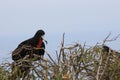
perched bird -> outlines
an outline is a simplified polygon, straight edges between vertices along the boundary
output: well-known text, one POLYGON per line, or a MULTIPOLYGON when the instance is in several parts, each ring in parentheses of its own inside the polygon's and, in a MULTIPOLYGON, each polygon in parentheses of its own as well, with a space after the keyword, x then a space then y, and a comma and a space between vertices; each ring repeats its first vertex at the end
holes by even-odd
MULTIPOLYGON (((44 38, 43 38, 45 34, 46 33, 42 30, 38 30, 35 35, 31 38, 20 43, 16 49, 12 52, 12 60, 16 61, 21 59, 26 58, 26 56, 30 58, 33 57, 31 58, 36 57, 34 55, 40 56, 44 56, 45 49, 45 45, 43 41, 44 41, 44 38)), ((46 39, 45 42, 47 43, 46 39)))
POLYGON ((108 46, 104 45, 102 46, 103 50, 103 51, 108 52, 109 52, 110 48, 108 46))
POLYGON ((20 43, 16 49, 12 52, 12 60, 14 60, 14 62, 13 62, 11 67, 12 71, 12 73, 10 77, 13 79, 11 80, 17 80, 18 77, 23 78, 23 79, 29 74, 31 66, 32 66, 32 61, 36 61, 42 59, 43 55, 44 57, 45 49, 45 45, 44 41, 47 43, 46 39, 45 41, 44 38, 45 32, 42 30, 38 30, 33 37, 24 41, 20 43))

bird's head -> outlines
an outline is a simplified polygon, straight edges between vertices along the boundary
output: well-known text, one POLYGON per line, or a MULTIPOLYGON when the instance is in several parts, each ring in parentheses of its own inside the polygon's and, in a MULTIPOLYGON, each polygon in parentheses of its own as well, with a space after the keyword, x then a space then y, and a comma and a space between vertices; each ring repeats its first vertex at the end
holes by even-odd
POLYGON ((40 38, 44 39, 42 40, 45 41, 46 44, 48 43, 47 40, 45 40, 44 36, 45 36, 45 32, 42 30, 38 30, 34 36, 34 40, 35 38, 38 42, 40 38))

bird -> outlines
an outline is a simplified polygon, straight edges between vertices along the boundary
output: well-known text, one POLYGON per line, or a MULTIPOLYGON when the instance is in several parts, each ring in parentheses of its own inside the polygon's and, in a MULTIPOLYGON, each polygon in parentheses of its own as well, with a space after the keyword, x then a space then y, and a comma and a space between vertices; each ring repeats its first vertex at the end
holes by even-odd
POLYGON ((16 49, 12 52, 12 60, 16 61, 21 59, 28 58, 28 57, 31 58, 38 56, 42 56, 43 58, 45 51, 45 45, 44 41, 45 41, 47 45, 47 42, 44 38, 45 32, 44 31, 40 29, 40 30, 37 31, 33 37, 26 40, 20 43, 16 49), (37 56, 34 56, 35 55, 37 56))
POLYGON ((103 48, 103 52, 109 52, 110 49, 111 48, 105 45, 103 45, 102 48, 103 48))

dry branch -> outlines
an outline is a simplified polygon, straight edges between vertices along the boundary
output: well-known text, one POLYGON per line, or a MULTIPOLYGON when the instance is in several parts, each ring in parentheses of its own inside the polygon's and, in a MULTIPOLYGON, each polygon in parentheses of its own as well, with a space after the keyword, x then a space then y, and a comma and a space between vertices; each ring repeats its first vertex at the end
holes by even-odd
MULTIPOLYGON (((63 34, 63 36, 61 44, 60 53, 56 52, 57 56, 57 60, 56 60, 45 50, 46 53, 49 59, 43 58, 41 56, 40 61, 34 61, 30 60, 30 65, 22 64, 18 66, 14 66, 17 67, 21 66, 24 67, 30 67, 30 71, 26 74, 28 75, 22 75, 22 78, 18 72, 13 73, 12 70, 12 64, 8 63, 1 65, 0 69, 0 80, 2 80, 1 78, 5 78, 4 80, 12 80, 18 79, 19 80, 20 78, 20 76, 22 80, 38 80, 36 79, 43 80, 120 80, 120 54, 119 52, 114 50, 109 47, 105 46, 108 48, 106 49, 104 49, 105 43, 108 41, 116 40, 118 37, 118 36, 113 39, 108 39, 111 33, 105 38, 105 39, 101 45, 96 44, 95 46, 91 47, 89 47, 84 44, 84 45, 77 43, 67 47, 65 45, 64 38, 65 34, 63 34)), ((23 63, 27 60, 20 60, 17 64, 19 63, 23 63)), ((32 48, 27 47, 27 48, 31 49, 32 48)))

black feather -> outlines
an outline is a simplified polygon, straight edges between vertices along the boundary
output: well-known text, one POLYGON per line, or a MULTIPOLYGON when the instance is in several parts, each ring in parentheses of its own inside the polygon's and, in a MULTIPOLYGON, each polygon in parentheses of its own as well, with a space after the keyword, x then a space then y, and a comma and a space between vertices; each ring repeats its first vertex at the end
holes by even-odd
POLYGON ((41 37, 41 36, 45 35, 45 32, 42 30, 38 30, 34 36, 34 37, 31 38, 20 43, 16 49, 12 52, 12 58, 15 62, 17 60, 22 59, 27 55, 29 55, 29 57, 33 57, 33 54, 40 55, 38 56, 43 56, 45 51, 44 52, 45 46, 44 42, 42 42, 42 44, 40 48, 42 49, 35 49, 36 46, 38 42, 41 37))

